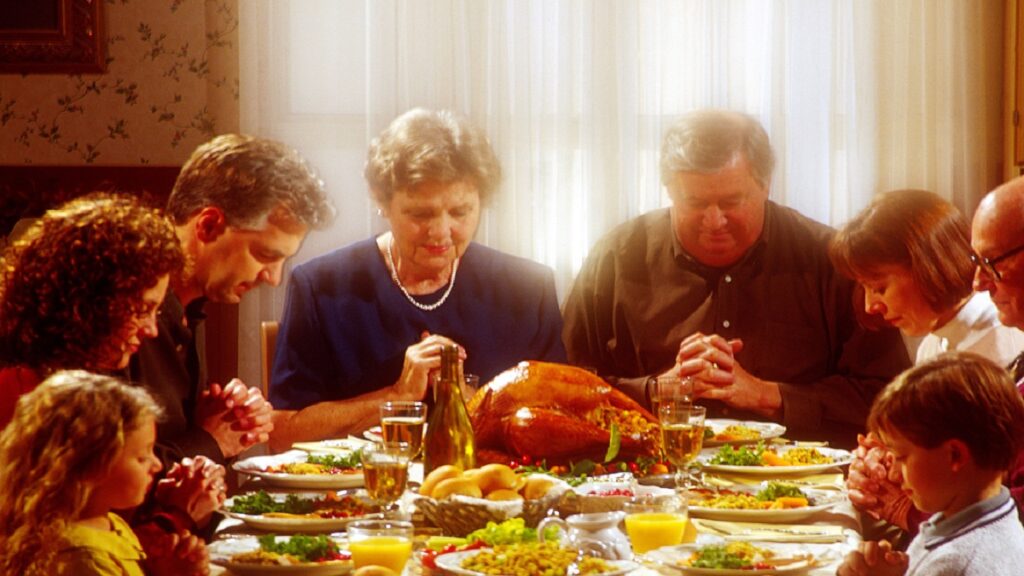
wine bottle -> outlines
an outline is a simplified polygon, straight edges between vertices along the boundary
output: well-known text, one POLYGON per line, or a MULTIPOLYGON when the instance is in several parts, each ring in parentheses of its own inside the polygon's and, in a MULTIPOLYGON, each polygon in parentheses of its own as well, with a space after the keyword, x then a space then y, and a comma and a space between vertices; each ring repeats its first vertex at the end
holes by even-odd
POLYGON ((454 345, 444 345, 441 351, 441 361, 440 376, 436 384, 436 401, 429 418, 426 435, 423 445, 424 453, 424 475, 441 465, 451 464, 465 470, 475 467, 475 445, 473 431, 465 404, 462 396, 460 384, 464 378, 462 365, 458 352, 458 347, 454 345))

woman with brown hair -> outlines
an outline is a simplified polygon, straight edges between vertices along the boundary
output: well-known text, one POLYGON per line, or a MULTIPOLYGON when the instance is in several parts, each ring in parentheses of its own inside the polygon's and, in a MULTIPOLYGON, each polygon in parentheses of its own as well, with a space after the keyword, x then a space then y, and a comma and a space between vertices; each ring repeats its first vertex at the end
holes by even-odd
POLYGON ((183 267, 185 261, 172 226, 160 211, 143 206, 138 200, 128 196, 99 193, 76 199, 46 213, 4 252, 0 283, 0 397, 0 428, 10 420, 17 398, 58 369, 85 369, 95 372, 112 372, 124 369, 144 338, 156 336, 156 314, 168 287, 170 275, 183 267))
POLYGON ((973 293, 972 286, 975 266, 971 258, 968 221, 954 206, 936 194, 921 190, 897 190, 878 195, 864 210, 837 232, 830 245, 830 256, 838 271, 859 283, 864 288, 864 311, 876 320, 898 327, 907 336, 924 337, 917 351, 916 364, 947 351, 970 351, 986 357, 1001 365, 1007 365, 1024 347, 1024 333, 999 323, 997 312, 987 293, 973 293))

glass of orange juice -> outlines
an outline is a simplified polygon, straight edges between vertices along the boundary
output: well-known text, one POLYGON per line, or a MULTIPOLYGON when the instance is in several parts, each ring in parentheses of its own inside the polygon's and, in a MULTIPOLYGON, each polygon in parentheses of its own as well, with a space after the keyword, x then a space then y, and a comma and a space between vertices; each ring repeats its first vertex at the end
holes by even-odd
POLYGON ((412 522, 392 520, 360 520, 349 523, 346 529, 349 540, 349 548, 356 568, 372 565, 384 566, 398 573, 402 572, 411 555, 414 529, 412 522))
POLYGON ((677 545, 683 542, 688 520, 687 505, 685 500, 677 494, 661 496, 645 496, 633 498, 624 504, 626 531, 635 554, 641 554, 665 546, 677 545))

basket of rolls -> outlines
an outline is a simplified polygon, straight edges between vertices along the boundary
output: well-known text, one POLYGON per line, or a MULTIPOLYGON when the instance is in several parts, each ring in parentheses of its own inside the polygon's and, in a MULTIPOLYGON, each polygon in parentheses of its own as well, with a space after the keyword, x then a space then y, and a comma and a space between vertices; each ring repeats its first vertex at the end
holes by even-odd
POLYGON ((486 526, 489 521, 500 522, 513 517, 522 517, 528 526, 535 527, 549 510, 557 508, 559 499, 570 488, 563 480, 542 474, 519 475, 508 466, 501 464, 490 464, 464 471, 454 466, 442 466, 430 472, 425 478, 415 503, 424 516, 447 535, 462 536, 486 526))

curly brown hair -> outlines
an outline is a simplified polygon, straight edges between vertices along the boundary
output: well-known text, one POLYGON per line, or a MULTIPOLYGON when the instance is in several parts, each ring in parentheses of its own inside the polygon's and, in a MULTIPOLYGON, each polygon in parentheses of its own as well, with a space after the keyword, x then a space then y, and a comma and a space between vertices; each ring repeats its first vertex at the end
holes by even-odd
POLYGON ((128 434, 144 425, 150 419, 160 419, 162 410, 144 389, 127 385, 115 378, 76 370, 56 372, 34 390, 19 399, 13 420, 0 435, 0 528, 0 574, 47 574, 54 556, 63 542, 62 535, 70 524, 79 520, 93 490, 84 480, 106 474, 123 448, 128 434))
POLYGON ((176 274, 184 265, 184 257, 173 226, 161 211, 143 205, 135 197, 105 193, 94 193, 68 202, 48 212, 4 252, 0 280, 0 361, 8 365, 20 365, 49 371, 64 368, 92 368, 96 360, 111 356, 111 350, 120 350, 119 333, 134 316, 143 312, 142 294, 166 275, 176 274))

